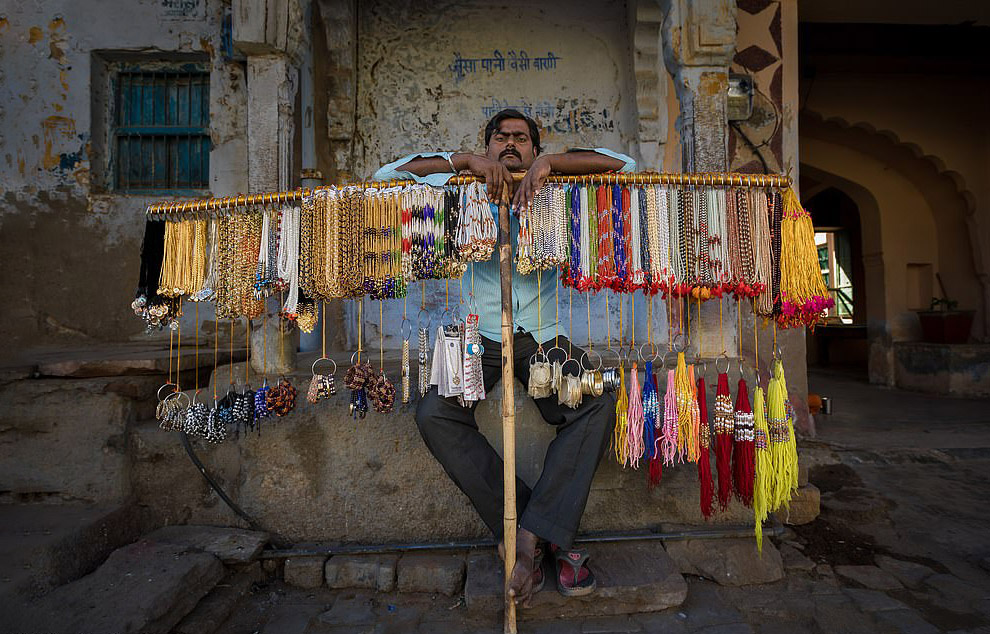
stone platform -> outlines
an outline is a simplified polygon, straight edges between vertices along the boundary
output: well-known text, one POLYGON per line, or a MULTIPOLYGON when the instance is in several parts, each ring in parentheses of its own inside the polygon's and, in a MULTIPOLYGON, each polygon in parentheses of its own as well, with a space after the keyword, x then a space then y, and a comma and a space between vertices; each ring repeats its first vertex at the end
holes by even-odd
POLYGON ((939 344, 916 342, 898 342, 894 345, 895 379, 898 388, 936 394, 969 397, 990 397, 990 344, 939 344))
MULTIPOLYGON (((194 438, 193 449, 230 497, 265 529, 289 542, 358 543, 433 542, 484 538, 488 534, 465 496, 452 483, 427 450, 413 420, 415 401, 386 416, 371 412, 361 421, 348 416, 348 393, 342 386, 332 400, 313 405, 304 400, 312 358, 300 357, 291 379, 300 391, 295 410, 285 417, 265 419, 260 431, 217 444, 194 438)), ((130 500, 151 512, 159 524, 202 524, 247 527, 209 486, 187 456, 178 433, 162 431, 154 420, 155 392, 165 379, 161 356, 146 364, 138 358, 147 352, 128 351, 63 361, 51 356, 32 371, 0 385, 0 399, 13 405, 0 414, 0 434, 8 454, 0 467, 0 501, 99 504, 120 504, 130 500)), ((661 524, 706 525, 700 514, 696 467, 688 463, 665 469, 660 487, 648 490, 645 469, 622 468, 609 450, 597 471, 580 532, 657 530, 661 524)), ((518 474, 534 484, 542 468, 542 458, 554 434, 523 389, 516 389, 518 474)), ((501 451, 500 387, 477 407, 478 424, 497 450, 501 451)), ((200 400, 212 400, 212 355, 199 351, 200 400)), ((241 384, 246 370, 244 362, 216 369, 217 393, 225 394, 232 377, 241 384)), ((735 502, 707 524, 750 524, 751 513, 735 502)), ((197 382, 194 351, 183 345, 183 387, 191 388, 197 382)), ((385 359, 390 376, 399 376, 396 359, 385 359)), ((257 388, 261 379, 251 372, 251 383, 257 388)))

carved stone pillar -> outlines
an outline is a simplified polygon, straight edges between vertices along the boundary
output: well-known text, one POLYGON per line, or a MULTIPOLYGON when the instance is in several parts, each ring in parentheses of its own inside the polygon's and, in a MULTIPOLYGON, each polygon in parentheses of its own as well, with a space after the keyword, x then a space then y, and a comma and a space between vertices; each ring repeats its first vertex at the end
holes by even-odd
POLYGON ((727 128, 726 105, 729 66, 734 53, 736 40, 735 3, 731 0, 664 0, 662 4, 665 15, 662 32, 665 62, 673 77, 680 104, 678 126, 682 147, 682 170, 687 171, 725 171, 727 164, 727 128))
POLYGON ((251 192, 272 191, 291 187, 292 145, 294 130, 293 122, 295 97, 298 83, 298 71, 286 55, 271 54, 248 57, 248 144, 249 186, 251 192))

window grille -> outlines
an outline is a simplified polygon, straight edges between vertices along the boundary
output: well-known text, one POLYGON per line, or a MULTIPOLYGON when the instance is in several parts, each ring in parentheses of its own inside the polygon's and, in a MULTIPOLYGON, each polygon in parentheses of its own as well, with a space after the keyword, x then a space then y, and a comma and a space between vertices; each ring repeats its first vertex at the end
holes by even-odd
POLYGON ((209 131, 209 74, 199 64, 187 64, 172 69, 125 68, 118 71, 114 78, 115 106, 113 113, 111 171, 114 187, 118 191, 139 193, 170 192, 208 189, 210 140, 209 131))

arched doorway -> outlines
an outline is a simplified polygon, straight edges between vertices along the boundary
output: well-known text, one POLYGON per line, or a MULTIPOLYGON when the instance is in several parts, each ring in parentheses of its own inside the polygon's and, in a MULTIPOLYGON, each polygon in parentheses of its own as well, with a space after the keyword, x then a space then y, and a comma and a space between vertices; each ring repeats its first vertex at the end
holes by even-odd
POLYGON ((822 184, 803 183, 812 194, 801 201, 812 216, 822 273, 835 304, 829 312, 826 323, 807 333, 808 366, 840 369, 866 377, 868 361, 866 318, 866 288, 863 261, 862 233, 858 206, 854 200, 839 188, 822 184))
MULTIPOLYGON (((982 291, 974 267, 974 254, 966 221, 965 202, 949 179, 935 169, 933 163, 911 151, 907 146, 866 128, 846 125, 804 113, 801 122, 801 188, 804 204, 817 209, 816 227, 845 226, 840 210, 845 204, 847 217, 853 205, 858 212, 861 242, 863 312, 857 305, 853 321, 866 326, 868 375, 871 383, 896 384, 895 344, 921 341, 921 326, 916 311, 928 309, 934 296, 951 295, 965 308, 976 308, 981 319, 982 291), (943 294, 939 281, 948 289, 943 294)), ((979 339, 984 329, 976 326, 972 335, 979 339)))

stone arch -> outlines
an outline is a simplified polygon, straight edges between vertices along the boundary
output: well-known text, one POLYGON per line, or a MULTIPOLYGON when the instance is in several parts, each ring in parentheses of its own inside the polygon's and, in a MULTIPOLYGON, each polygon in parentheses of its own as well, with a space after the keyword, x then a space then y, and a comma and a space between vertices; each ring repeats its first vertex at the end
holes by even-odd
POLYGON ((915 146, 900 142, 893 133, 879 132, 867 125, 852 125, 812 114, 802 114, 801 125, 802 173, 818 182, 836 187, 850 196, 859 205, 862 223, 864 263, 868 299, 867 320, 870 343, 870 376, 872 381, 893 384, 892 342, 918 338, 917 319, 907 303, 907 291, 913 266, 929 264, 946 278, 950 293, 958 298, 961 304, 976 308, 981 319, 973 334, 979 336, 986 332, 986 294, 980 275, 981 256, 975 230, 974 200, 957 173, 939 170, 940 162, 926 155, 915 146), (959 244, 968 244, 970 248, 960 249, 959 244))
POLYGON ((901 139, 895 132, 878 128, 866 122, 851 123, 840 118, 825 118, 814 112, 806 111, 801 114, 800 124, 802 137, 829 140, 855 149, 861 153, 886 162, 900 172, 914 184, 928 202, 939 231, 940 270, 945 268, 953 277, 962 278, 964 289, 947 289, 951 295, 963 297, 977 312, 977 319, 974 329, 974 337, 985 340, 990 333, 990 273, 988 269, 986 247, 981 241, 982 232, 978 222, 976 198, 959 172, 949 169, 939 156, 926 153, 919 145, 901 139), (960 245, 967 245, 967 249, 959 249, 960 245))
POLYGON ((838 189, 852 199, 859 211, 863 258, 865 319, 867 327, 869 376, 871 382, 893 384, 893 361, 891 351, 891 338, 885 326, 887 319, 887 305, 884 299, 884 255, 882 245, 882 224, 879 203, 870 190, 861 184, 829 170, 828 165, 818 166, 803 161, 800 166, 802 179, 810 179, 816 182, 806 195, 802 187, 802 195, 806 201, 818 191, 830 188, 838 189))

